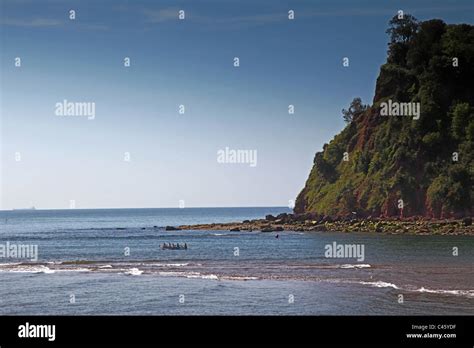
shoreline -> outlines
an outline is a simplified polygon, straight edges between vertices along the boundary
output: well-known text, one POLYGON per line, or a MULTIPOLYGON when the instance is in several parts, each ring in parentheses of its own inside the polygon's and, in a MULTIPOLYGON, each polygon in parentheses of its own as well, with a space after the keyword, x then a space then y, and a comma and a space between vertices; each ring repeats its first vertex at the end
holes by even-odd
POLYGON ((285 231, 306 232, 341 232, 350 233, 355 232, 381 234, 432 235, 474 235, 474 226, 470 217, 462 219, 433 219, 429 220, 421 218, 400 219, 398 218, 333 219, 329 217, 324 217, 320 219, 309 219, 304 216, 283 213, 275 217, 271 215, 267 215, 265 219, 245 220, 241 222, 218 223, 187 225, 181 225, 177 227, 167 226, 166 230, 170 231, 177 230, 216 230, 238 232, 281 232, 285 231))

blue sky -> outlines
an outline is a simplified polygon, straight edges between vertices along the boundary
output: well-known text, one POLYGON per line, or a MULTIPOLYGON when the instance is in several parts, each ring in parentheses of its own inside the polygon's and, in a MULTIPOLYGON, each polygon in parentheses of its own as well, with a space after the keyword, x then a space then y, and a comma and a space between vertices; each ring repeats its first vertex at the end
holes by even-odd
POLYGON ((208 0, 164 1, 21 1, 1 0, 1 135, 2 157, 1 208, 8 209, 34 205, 38 208, 68 208, 72 199, 78 208, 139 207, 176 207, 181 199, 188 206, 284 206, 301 191, 311 167, 314 154, 345 126, 340 113, 358 95, 366 102, 372 101, 376 77, 386 57, 388 20, 400 9, 422 19, 440 18, 449 23, 472 23, 474 6, 471 1, 278 1, 208 0), (54 105, 64 100, 96 102, 95 120, 80 117, 59 117, 54 114, 54 105), (216 152, 225 148, 258 150, 258 163, 255 168, 245 164, 221 164, 216 161, 216 152), (123 57, 131 57, 131 68, 123 67, 123 57), (289 9, 295 10, 295 20, 289 22, 287 15, 289 9), (177 11, 185 10, 186 20, 177 20, 177 11), (350 57, 350 67, 342 67, 342 57, 350 57), (295 104, 295 115, 288 115, 288 104, 295 104), (67 12, 73 8, 77 19, 70 21, 67 12), (21 57, 22 67, 14 67, 14 57, 21 57), (233 57, 240 57, 240 68, 233 67, 233 57), (178 114, 179 104, 185 105, 185 115, 178 114), (125 151, 130 153, 131 162, 123 161, 125 151), (15 161, 15 153, 20 153, 21 161, 15 161))

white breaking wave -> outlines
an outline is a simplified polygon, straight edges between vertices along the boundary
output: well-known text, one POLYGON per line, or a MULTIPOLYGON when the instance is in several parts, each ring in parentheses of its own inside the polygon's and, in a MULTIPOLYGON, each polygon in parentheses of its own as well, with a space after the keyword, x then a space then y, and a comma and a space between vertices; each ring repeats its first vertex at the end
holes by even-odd
POLYGON ((140 275, 145 271, 140 270, 137 268, 132 268, 128 271, 124 272, 124 274, 136 276, 140 275))
POLYGON ((22 264, 21 262, 17 262, 15 263, 0 263, 0 267, 5 267, 18 265, 22 264))
POLYGON ((212 274, 208 275, 204 275, 198 272, 159 272, 158 274, 162 276, 178 277, 195 278, 206 279, 217 280, 219 279, 216 275, 212 274))
POLYGON ((220 278, 216 277, 218 276, 213 274, 207 275, 202 275, 198 274, 200 275, 190 275, 186 277, 189 278, 197 278, 204 279, 217 280, 220 278))
POLYGON ((370 282, 365 282, 363 281, 358 283, 362 284, 369 285, 382 288, 391 287, 391 288, 411 292, 429 293, 434 294, 451 295, 464 296, 474 298, 474 290, 458 290, 432 289, 428 289, 423 287, 415 289, 409 289, 398 286, 392 283, 382 281, 370 282))
POLYGON ((45 266, 39 265, 41 266, 19 266, 17 267, 0 269, 0 272, 25 273, 40 273, 51 274, 56 272, 45 266))
POLYGON ((353 281, 341 279, 320 279, 318 280, 333 283, 354 283, 376 287, 381 288, 391 288, 404 291, 411 292, 415 292, 437 294, 454 295, 461 296, 465 296, 470 298, 474 298, 474 290, 456 290, 432 289, 428 289, 423 287, 415 289, 402 287, 395 284, 389 282, 379 281, 374 281, 370 282, 366 281, 353 281))
POLYGON ((340 265, 339 268, 349 269, 354 268, 371 268, 371 265, 369 264, 342 264, 344 265, 340 265))
POLYGON ((392 283, 381 281, 369 282, 361 281, 360 284, 368 285, 381 288, 390 287, 396 289, 400 289, 398 286, 392 283))
POLYGON ((184 267, 189 265, 189 263, 154 263, 150 264, 145 264, 143 265, 149 266, 166 267, 184 267))
POLYGON ((249 280, 259 280, 259 278, 258 277, 244 276, 222 276, 221 279, 226 280, 240 280, 244 281, 249 280))
POLYGON ((415 290, 416 292, 427 293, 441 294, 458 295, 470 297, 474 297, 474 290, 439 290, 429 289, 422 287, 420 288, 415 290))
POLYGON ((55 271, 50 269, 47 267, 45 267, 42 271, 42 273, 50 274, 55 273, 55 271))
POLYGON ((51 269, 48 267, 40 265, 41 266, 22 266, 11 268, 5 269, 0 269, 0 272, 23 273, 39 273, 52 274, 58 272, 87 272, 91 271, 90 269, 86 268, 73 268, 55 269, 51 269))

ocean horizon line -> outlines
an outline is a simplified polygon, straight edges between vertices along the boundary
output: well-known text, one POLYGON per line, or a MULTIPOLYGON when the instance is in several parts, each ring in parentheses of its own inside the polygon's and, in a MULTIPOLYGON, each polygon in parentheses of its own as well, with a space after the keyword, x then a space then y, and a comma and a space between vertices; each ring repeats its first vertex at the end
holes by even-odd
POLYGON ((33 208, 35 209, 27 208, 18 208, 4 209, 0 209, 0 212, 23 211, 75 211, 98 210, 142 210, 165 209, 175 209, 179 210, 190 209, 238 209, 261 208, 278 208, 291 209, 286 206, 274 206, 268 205, 270 206, 205 206, 179 207, 136 207, 128 208, 124 207, 108 208, 43 208, 33 208))

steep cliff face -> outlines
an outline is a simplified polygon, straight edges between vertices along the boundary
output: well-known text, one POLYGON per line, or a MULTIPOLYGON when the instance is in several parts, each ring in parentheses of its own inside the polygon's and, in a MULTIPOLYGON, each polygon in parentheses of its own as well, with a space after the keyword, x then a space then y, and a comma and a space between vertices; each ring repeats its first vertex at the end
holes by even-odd
POLYGON ((303 189, 296 199, 295 213, 310 212, 338 217, 350 215, 355 213, 359 216, 398 216, 459 217, 473 214, 474 188, 474 26, 464 24, 448 25, 440 20, 418 22, 408 14, 404 19, 393 18, 387 31, 390 35, 387 63, 381 67, 372 105, 352 113, 350 122, 329 144, 325 144, 321 152, 316 153, 312 170, 303 189))

